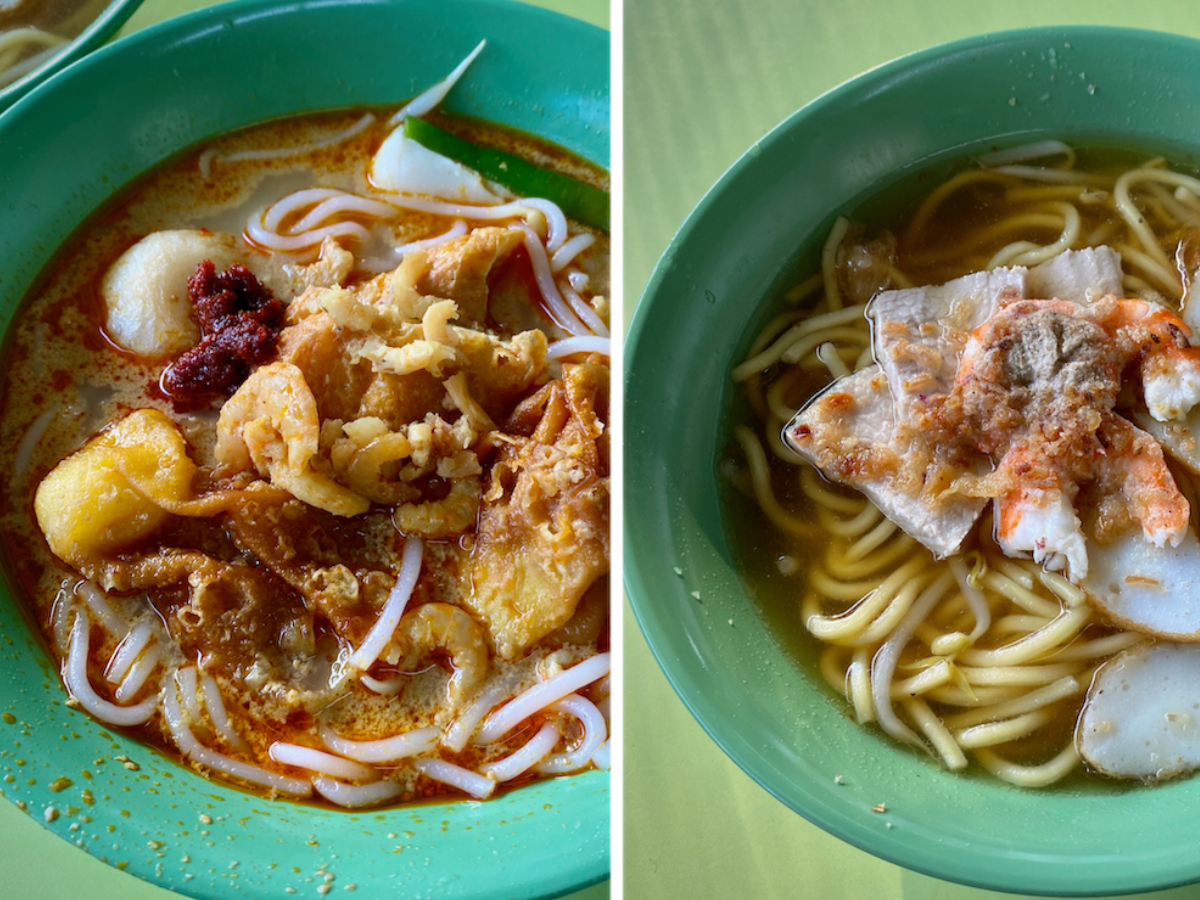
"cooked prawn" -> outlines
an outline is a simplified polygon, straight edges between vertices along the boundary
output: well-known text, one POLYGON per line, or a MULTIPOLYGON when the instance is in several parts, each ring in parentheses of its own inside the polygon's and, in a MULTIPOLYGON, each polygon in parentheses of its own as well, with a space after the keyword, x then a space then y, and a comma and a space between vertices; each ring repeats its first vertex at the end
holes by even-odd
POLYGON ((1087 574, 1087 557, 1081 522, 1073 506, 1082 486, 1091 485, 1100 493, 1102 518, 1140 523, 1147 540, 1158 546, 1178 545, 1189 523, 1189 506, 1175 483, 1156 440, 1113 411, 1125 372, 1138 370, 1150 405, 1154 396, 1159 412, 1186 410, 1200 398, 1200 359, 1188 344, 1186 326, 1168 311, 1144 301, 1107 298, 1089 306, 1061 300, 1023 300, 1004 305, 972 334, 962 356, 954 390, 926 405, 934 427, 990 456, 997 470, 982 479, 997 505, 997 540, 1007 554, 1031 556, 1051 569, 1064 570, 1077 582, 1087 574))
POLYGON ((258 367, 222 407, 218 424, 218 438, 215 451, 218 461, 236 471, 253 467, 274 484, 306 503, 337 515, 350 516, 365 512, 370 506, 369 501, 313 468, 312 463, 319 450, 319 420, 316 402, 299 368, 289 363, 278 362, 258 367))
POLYGON ((417 503, 405 503, 395 509, 393 520, 397 528, 404 534, 415 534, 423 538, 434 539, 444 539, 457 536, 475 526, 480 508, 481 488, 480 479, 473 477, 455 479, 447 496, 441 499, 417 503))
POLYGON ((449 698, 456 710, 479 689, 486 677, 488 666, 488 649, 483 629, 466 611, 449 603, 429 602, 410 610, 403 615, 392 640, 400 648, 401 654, 397 664, 402 670, 411 671, 436 651, 440 650, 449 655, 454 671, 449 683, 449 698))
POLYGON ((1200 399, 1200 347, 1193 347, 1190 342, 1192 330, 1180 317, 1158 304, 1136 299, 1106 299, 1096 305, 1099 323, 1114 337, 1136 345, 1136 362, 1142 382, 1143 397, 1150 414, 1158 421, 1182 420, 1200 399))

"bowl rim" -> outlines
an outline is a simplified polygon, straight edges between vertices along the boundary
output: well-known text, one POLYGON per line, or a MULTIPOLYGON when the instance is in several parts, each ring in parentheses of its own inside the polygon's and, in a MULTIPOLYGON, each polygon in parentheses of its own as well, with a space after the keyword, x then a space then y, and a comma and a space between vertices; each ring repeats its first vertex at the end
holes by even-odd
MULTIPOLYGON (((904 848, 880 848, 877 833, 846 814, 843 809, 779 781, 761 757, 740 753, 737 729, 730 727, 709 689, 679 662, 678 648, 671 644, 669 620, 652 598, 650 571, 663 563, 639 553, 637 496, 627 480, 623 486, 625 494, 623 584, 633 616, 662 673, 692 716, 727 757, 769 794, 819 828, 863 851, 894 864, 941 879, 983 889, 1062 896, 1098 896, 1165 889, 1200 882, 1200 859, 1171 873, 1130 883, 1094 882, 1073 886, 1062 884, 1047 888, 1022 875, 1016 865, 1007 876, 984 875, 942 858, 925 857, 915 861, 899 852, 904 848)), ((767 149, 787 143, 789 136, 811 118, 860 97, 877 92, 919 68, 978 51, 1034 41, 1128 38, 1149 46, 1171 46, 1200 54, 1200 39, 1169 32, 1120 26, 1063 24, 1016 28, 977 34, 912 51, 864 71, 827 90, 795 110, 744 151, 704 193, 668 242, 634 308, 624 343, 625 435, 632 430, 628 415, 639 406, 628 386, 642 358, 660 351, 651 349, 658 335, 651 324, 655 302, 671 279, 679 276, 671 270, 676 255, 694 240, 715 208, 737 195, 739 183, 767 149)), ((829 218, 838 211, 830 208, 821 212, 829 218)), ((734 590, 745 592, 740 582, 734 590)))
MULTIPOLYGON (((390 827, 398 833, 421 822, 430 837, 422 844, 393 835, 388 845, 407 842, 409 854, 442 853, 433 818, 447 820, 439 831, 480 829, 490 825, 500 837, 474 838, 474 845, 493 839, 513 857, 515 827, 520 819, 531 816, 530 803, 551 811, 539 815, 562 837, 564 844, 537 849, 537 855, 524 865, 504 858, 505 853, 477 851, 475 864, 462 867, 468 871, 442 871, 417 884, 410 865, 387 872, 373 867, 386 856, 370 857, 352 873, 357 880, 358 896, 390 896, 398 879, 413 878, 406 886, 412 892, 479 898, 501 895, 528 898, 550 898, 589 887, 610 877, 609 850, 610 772, 592 771, 570 776, 554 778, 508 792, 482 804, 468 799, 385 809, 390 827), (595 811, 588 821, 564 818, 557 810, 576 804, 595 811)), ((576 48, 575 55, 583 55, 580 44, 593 49, 608 75, 610 32, 582 20, 515 0, 458 0, 454 5, 430 0, 237 0, 203 7, 154 24, 122 38, 58 71, 0 114, 0 141, 10 133, 28 140, 21 130, 46 97, 59 97, 114 59, 150 59, 162 48, 176 48, 180 43, 203 41, 206 35, 219 33, 235 19, 257 29, 256 21, 332 16, 351 9, 367 14, 385 11, 390 23, 410 10, 442 16, 452 23, 486 13, 515 23, 509 35, 548 28, 565 33, 576 48)), ((44 821, 40 815, 30 816, 41 826, 107 863, 154 885, 196 898, 231 898, 243 896, 248 888, 260 897, 285 897, 286 876, 301 881, 303 875, 283 876, 256 884, 251 878, 243 855, 239 881, 196 876, 195 881, 184 881, 176 871, 163 872, 153 854, 132 849, 146 844, 146 822, 135 813, 114 836, 126 844, 121 853, 129 857, 128 867, 118 862, 122 855, 107 853, 107 846, 86 845, 80 835, 67 830, 73 816, 44 821)), ((77 729, 90 739, 93 731, 112 741, 111 755, 133 746, 143 769, 140 776, 120 774, 120 778, 164 777, 150 793, 208 799, 218 795, 233 808, 257 811, 265 804, 261 797, 207 779, 88 718, 77 729), (191 793, 171 792, 183 783, 191 793)), ((331 818, 337 820, 343 845, 340 862, 344 872, 350 870, 346 848, 356 831, 350 823, 374 817, 377 811, 341 811, 284 803, 274 821, 262 827, 271 838, 279 835, 270 828, 292 829, 288 836, 297 844, 331 818), (304 809, 302 825, 278 825, 301 817, 286 815, 289 810, 304 809)), ((18 794, 0 787, 7 800, 30 807, 65 803, 43 780, 18 794)), ((0 700, 8 700, 22 686, 0 666, 0 700)), ((594 141, 598 131, 603 135, 604 157, 593 161, 608 167, 609 120, 598 127, 594 122, 588 125, 594 141)), ((17 275, 23 291, 36 281, 54 254, 49 253, 32 276, 17 275)), ((34 657, 46 655, 34 628, 29 630, 34 639, 24 638, 34 657)), ((232 129, 226 127, 176 147, 168 160, 198 142, 232 129)), ((165 161, 160 159, 131 173, 117 191, 126 190, 130 181, 165 161)), ((166 822, 166 813, 152 824, 163 834, 180 830, 166 822)), ((299 115, 348 105, 308 106, 289 114, 299 115)), ((190 832, 198 847, 200 839, 192 826, 197 810, 191 810, 185 836, 190 832)), ((67 232, 63 240, 70 240, 79 224, 96 213, 94 207, 67 232)), ((610 96, 610 85, 606 80, 602 94, 606 111, 610 96)), ((57 683, 52 666, 43 669, 43 676, 57 683)), ((37 752, 34 739, 26 739, 28 752, 37 752)), ((138 0, 117 0, 133 9, 138 0)), ((362 844, 376 853, 369 839, 362 844)), ((214 835, 223 823, 211 825, 214 835)))
POLYGON ((122 26, 141 5, 144 0, 112 0, 96 18, 75 38, 68 42, 64 49, 41 66, 0 89, 0 112, 46 80, 99 47, 122 26))

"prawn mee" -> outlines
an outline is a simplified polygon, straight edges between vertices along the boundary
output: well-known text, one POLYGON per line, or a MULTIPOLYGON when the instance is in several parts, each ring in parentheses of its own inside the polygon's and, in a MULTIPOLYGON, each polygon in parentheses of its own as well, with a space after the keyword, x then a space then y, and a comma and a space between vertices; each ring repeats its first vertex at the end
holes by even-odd
MULTIPOLYGON (((797 285, 733 371, 753 418, 738 424, 723 470, 731 485, 732 534, 755 590, 797 654, 816 652, 815 671, 851 706, 855 718, 959 771, 974 765, 1017 785, 1045 787, 1081 769, 1153 781, 1195 768, 1200 756, 1179 734, 1141 734, 1142 749, 1109 751, 1104 734, 1123 730, 1130 713, 1112 703, 1105 679, 1124 678, 1143 660, 1170 659, 1177 683, 1187 682, 1195 655, 1168 651, 1200 640, 1200 624, 1187 601, 1200 577, 1197 504, 1200 349, 1191 346, 1200 306, 1194 301, 1200 236, 1200 181, 1163 161, 1107 151, 1084 151, 1053 141, 985 155, 962 164, 889 230, 841 216, 825 241, 819 272, 797 285), (771 521, 771 536, 750 544, 740 523, 757 516, 771 521)), ((1161 691, 1145 677, 1128 702, 1150 707, 1167 720, 1194 697, 1161 691)))

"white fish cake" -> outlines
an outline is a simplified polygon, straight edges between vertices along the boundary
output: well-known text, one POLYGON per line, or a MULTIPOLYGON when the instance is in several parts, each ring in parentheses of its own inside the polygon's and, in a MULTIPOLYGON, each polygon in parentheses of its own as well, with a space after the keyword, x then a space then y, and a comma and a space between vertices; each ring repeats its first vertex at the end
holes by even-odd
POLYGON ((1141 529, 1131 529, 1110 543, 1100 546, 1089 542, 1090 569, 1080 585, 1094 604, 1102 609, 1114 622, 1128 629, 1176 641, 1200 642, 1200 542, 1190 527, 1184 533, 1179 546, 1156 547, 1143 536, 1141 529))
POLYGON ((371 176, 375 186, 387 191, 433 196, 446 200, 468 203, 492 204, 503 200, 484 181, 478 173, 442 155, 428 149, 416 141, 405 136, 403 126, 393 131, 383 142, 372 161, 371 176))
POLYGON ((1076 734, 1076 744, 1082 758, 1093 768, 1111 776, 1158 780, 1190 772, 1200 766, 1200 646, 1163 643, 1129 650, 1103 666, 1098 672, 1082 712, 1076 734))
POLYGON ((107 311, 106 328, 111 338, 121 347, 138 355, 155 358, 177 353, 194 344, 201 336, 191 314, 191 305, 187 293, 187 281, 202 261, 211 260, 220 272, 239 259, 238 241, 233 235, 192 230, 164 230, 145 237, 120 256, 104 275, 100 290, 107 311))

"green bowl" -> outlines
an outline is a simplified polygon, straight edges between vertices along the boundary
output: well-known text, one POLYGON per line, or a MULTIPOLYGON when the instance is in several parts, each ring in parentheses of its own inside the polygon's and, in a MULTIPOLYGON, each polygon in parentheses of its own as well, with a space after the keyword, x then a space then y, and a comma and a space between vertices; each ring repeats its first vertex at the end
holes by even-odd
POLYGON ((920 52, 863 74, 802 108, 749 150, 707 194, 669 245, 636 309, 625 351, 625 448, 625 514, 625 585, 640 626, 674 689, 719 746, 764 788, 817 825, 871 854, 928 874, 980 887, 1037 894, 1088 895, 1141 891, 1200 881, 1194 822, 1200 803, 1200 779, 1186 779, 1153 788, 1086 784, 1043 791, 1019 790, 976 775, 954 775, 856 725, 816 678, 786 654, 778 636, 759 614, 739 576, 722 520, 716 461, 730 442, 729 422, 735 401, 729 374, 795 275, 813 267, 834 216, 940 162, 995 144, 1011 145, 1045 137, 1148 149, 1195 163, 1200 146, 1200 42, 1160 33, 1095 27, 1051 27, 986 35, 920 52))
MULTIPOLYGON (((484 36, 489 45, 448 99, 445 107, 540 135, 605 166, 609 155, 608 33, 530 6, 498 0, 324 0, 300 2, 256 1, 207 8, 117 41, 51 79, 0 116, 0 328, 6 326, 33 279, 83 218, 141 172, 203 140, 238 127, 298 112, 400 102, 440 79, 484 36)), ((609 773, 596 772, 545 781, 484 803, 454 802, 356 814, 263 799, 206 780, 68 708, 54 667, 6 587, 0 597, 0 792, 48 828, 102 860, 175 892, 209 900, 253 897, 263 900, 313 894, 329 872, 336 892, 356 884, 355 898, 530 898, 555 896, 603 880, 609 871, 609 773), (123 753, 140 766, 133 772, 114 759, 123 753)))
POLYGON ((55 73, 65 68, 101 45, 117 31, 141 4, 142 0, 113 0, 88 26, 57 55, 36 69, 0 89, 0 112, 55 73))

